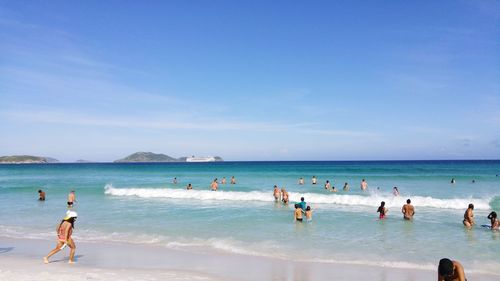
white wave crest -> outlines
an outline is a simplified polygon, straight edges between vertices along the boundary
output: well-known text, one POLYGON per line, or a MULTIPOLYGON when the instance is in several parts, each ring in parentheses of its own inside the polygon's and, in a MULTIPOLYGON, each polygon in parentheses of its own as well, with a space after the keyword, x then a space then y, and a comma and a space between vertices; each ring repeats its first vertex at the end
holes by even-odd
MULTIPOLYGON (((104 189, 105 194, 116 196, 134 196, 142 198, 158 198, 181 199, 204 200, 254 201, 269 202, 273 202, 274 198, 272 192, 252 191, 248 192, 234 191, 223 191, 193 190, 158 188, 115 188, 111 184, 107 184, 104 189)), ((400 207, 406 203, 406 197, 395 197, 391 195, 386 196, 373 194, 368 196, 356 195, 323 194, 311 193, 301 193, 289 192, 291 202, 299 202, 301 197, 305 197, 307 203, 320 204, 331 204, 351 206, 361 206, 378 207, 381 201, 385 201, 387 207, 400 207)), ((453 209, 462 210, 467 207, 469 203, 473 203, 476 210, 489 210, 491 198, 467 198, 441 199, 430 197, 416 196, 412 196, 411 199, 413 205, 417 207, 424 207, 446 209, 453 209)))

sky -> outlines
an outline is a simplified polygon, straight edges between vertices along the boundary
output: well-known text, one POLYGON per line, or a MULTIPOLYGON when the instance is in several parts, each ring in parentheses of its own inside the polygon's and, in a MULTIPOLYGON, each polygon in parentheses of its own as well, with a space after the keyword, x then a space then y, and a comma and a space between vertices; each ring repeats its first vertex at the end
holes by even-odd
POLYGON ((63 161, 82 159, 94 161, 113 161, 138 151, 163 153, 173 157, 218 155, 227 160, 409 160, 432 159, 500 159, 500 1, 490 0, 466 1, 256 1, 187 0, 177 1, 0 1, 0 155, 32 155, 53 157, 63 161))

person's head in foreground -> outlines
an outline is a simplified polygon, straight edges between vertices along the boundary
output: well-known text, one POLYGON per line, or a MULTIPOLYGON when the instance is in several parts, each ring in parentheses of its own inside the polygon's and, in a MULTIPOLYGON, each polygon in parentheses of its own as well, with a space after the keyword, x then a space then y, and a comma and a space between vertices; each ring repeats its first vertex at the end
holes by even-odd
POLYGON ((438 268, 438 280, 443 281, 451 281, 456 280, 461 281, 465 281, 465 275, 463 267, 458 261, 453 261, 447 258, 444 258, 440 260, 438 268))
POLYGON ((474 209, 474 205, 472 203, 468 205, 468 208, 473 210, 474 209))
POLYGON ((74 222, 76 221, 77 217, 77 213, 74 211, 67 211, 66 216, 63 220, 63 221, 67 221, 71 223, 72 227, 73 229, 74 227, 74 222))
POLYGON ((406 203, 409 204, 411 203, 411 200, 409 199, 407 199, 406 203))

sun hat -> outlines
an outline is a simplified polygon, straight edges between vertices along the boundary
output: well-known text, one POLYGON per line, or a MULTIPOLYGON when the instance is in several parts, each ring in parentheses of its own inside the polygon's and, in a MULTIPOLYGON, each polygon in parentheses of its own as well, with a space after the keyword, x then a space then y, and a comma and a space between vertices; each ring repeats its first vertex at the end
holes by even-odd
POLYGON ((76 212, 74 211, 69 211, 69 209, 66 213, 66 218, 65 216, 64 220, 67 220, 71 218, 76 218, 78 216, 76 212))

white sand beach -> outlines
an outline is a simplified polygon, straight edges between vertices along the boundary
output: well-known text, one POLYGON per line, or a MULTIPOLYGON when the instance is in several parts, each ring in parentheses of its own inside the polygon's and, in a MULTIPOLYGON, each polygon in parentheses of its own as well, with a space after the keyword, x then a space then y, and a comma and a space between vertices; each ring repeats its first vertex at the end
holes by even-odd
MULTIPOLYGON (((149 245, 109 243, 105 244, 91 243, 77 243, 76 264, 67 264, 69 250, 64 250, 54 256, 49 264, 44 264, 42 258, 54 245, 54 241, 0 238, 0 280, 45 280, 49 281, 68 280, 312 280, 378 280, 383 281, 416 280, 433 280, 436 275, 435 271, 358 265, 350 265, 313 262, 300 262, 235 254, 205 253, 197 253, 160 248, 149 245)), ((469 280, 491 281, 498 280, 499 276, 467 273, 469 280)))

